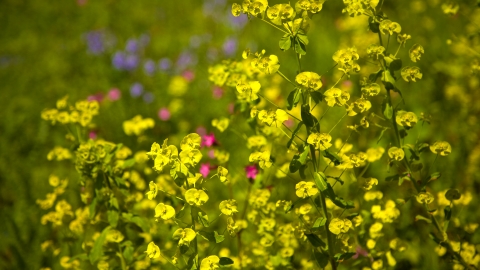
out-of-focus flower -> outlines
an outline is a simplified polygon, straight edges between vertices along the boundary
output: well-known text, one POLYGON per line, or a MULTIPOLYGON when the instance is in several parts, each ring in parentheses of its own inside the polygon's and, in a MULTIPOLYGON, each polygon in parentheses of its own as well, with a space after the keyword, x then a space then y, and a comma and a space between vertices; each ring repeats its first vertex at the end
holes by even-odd
POLYGON ((159 62, 158 66, 160 70, 165 71, 169 70, 171 67, 172 63, 170 59, 168 58, 163 58, 159 60, 159 62))
POLYGON ((212 133, 208 135, 203 135, 202 138, 202 147, 204 146, 209 147, 213 146, 216 142, 215 135, 212 133))
POLYGON ((150 59, 148 59, 144 64, 144 71, 147 75, 151 76, 155 71, 156 67, 156 65, 154 61, 150 59))
POLYGON ((96 55, 98 55, 104 52, 105 51, 104 40, 104 36, 102 32, 100 31, 91 31, 87 33, 86 32, 85 37, 89 53, 96 55))
POLYGON ((132 97, 138 97, 142 94, 144 90, 143 85, 137 82, 133 84, 132 84, 130 88, 130 93, 132 97))
POLYGON ((209 163, 205 163, 200 165, 200 169, 199 170, 203 177, 206 178, 210 172, 210 167, 211 167, 209 163))
POLYGON ((143 101, 148 104, 148 103, 152 103, 155 98, 154 94, 151 92, 146 92, 143 96, 143 101))
POLYGON ((126 44, 125 50, 130 53, 136 53, 139 47, 138 41, 135 39, 129 39, 126 44))
POLYGON ((248 165, 250 166, 246 166, 245 169, 247 178, 251 179, 255 179, 259 171, 258 170, 256 166, 257 165, 248 165))
POLYGON ((114 89, 110 89, 110 91, 108 93, 108 97, 111 101, 115 101, 121 98, 121 91, 117 88, 112 88, 114 89))

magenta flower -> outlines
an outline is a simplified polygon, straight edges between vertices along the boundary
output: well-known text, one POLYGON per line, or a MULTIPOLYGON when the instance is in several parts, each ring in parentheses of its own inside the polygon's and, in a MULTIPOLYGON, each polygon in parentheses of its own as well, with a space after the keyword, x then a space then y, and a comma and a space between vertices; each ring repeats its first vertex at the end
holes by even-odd
POLYGON ((115 88, 111 89, 108 93, 108 97, 111 101, 115 101, 121 98, 121 93, 119 89, 115 88))
POLYGON ((210 147, 214 145, 216 142, 215 136, 212 132, 210 135, 203 135, 202 138, 202 147, 207 146, 205 147, 210 147))
POLYGON ((200 135, 201 136, 203 136, 207 134, 206 128, 202 126, 200 126, 196 129, 196 133, 200 135))
POLYGON ((97 133, 96 132, 92 130, 92 131, 89 132, 89 138, 93 140, 95 140, 97 137, 97 133))
POLYGON ((256 166, 257 165, 249 165, 245 167, 246 174, 247 178, 251 179, 255 179, 259 171, 258 170, 256 166))
POLYGON ((190 70, 187 70, 182 73, 182 77, 189 82, 193 80, 195 77, 195 76, 194 72, 190 70))
POLYGON ((213 150, 208 151, 208 157, 212 159, 216 158, 215 157, 215 150, 211 149, 213 150))
POLYGON ((166 121, 170 119, 171 115, 171 114, 167 108, 164 107, 162 108, 158 111, 158 116, 162 121, 166 121))
POLYGON ((292 118, 288 118, 290 119, 287 119, 284 123, 286 127, 291 128, 293 127, 295 123, 292 118))
POLYGON ((206 178, 210 172, 210 164, 208 163, 203 163, 205 164, 201 164, 200 169, 201 170, 199 170, 201 174, 202 174, 204 178, 206 178))

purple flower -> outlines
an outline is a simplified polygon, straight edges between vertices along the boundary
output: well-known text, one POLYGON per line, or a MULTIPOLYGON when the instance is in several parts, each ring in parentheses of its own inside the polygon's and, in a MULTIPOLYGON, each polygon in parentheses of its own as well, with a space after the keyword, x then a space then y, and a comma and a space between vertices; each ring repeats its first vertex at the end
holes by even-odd
POLYGON ((201 164, 200 169, 201 170, 199 170, 201 174, 202 174, 204 178, 206 178, 210 172, 210 164, 208 163, 203 163, 205 164, 201 164))
POLYGON ((152 103, 155 97, 153 93, 151 92, 146 92, 143 96, 143 98, 144 102, 148 104, 148 103, 152 103))
POLYGON ((115 101, 121 98, 121 91, 119 89, 115 88, 111 89, 108 93, 108 97, 111 101, 115 101))
POLYGON ((92 54, 97 55, 103 53, 105 50, 103 39, 104 35, 101 31, 91 31, 85 34, 85 38, 87 43, 88 51, 92 54))
POLYGON ((202 138, 201 146, 204 147, 204 146, 209 147, 213 146, 216 142, 215 135, 212 133, 208 135, 203 135, 202 138))
POLYGON ((223 50, 226 56, 231 56, 236 53, 237 47, 237 40, 233 38, 230 38, 226 40, 226 41, 223 45, 223 50))
POLYGON ((158 112, 158 116, 162 121, 166 121, 170 119, 171 115, 170 111, 166 108, 165 107, 161 108, 158 112))
POLYGON ((144 64, 144 70, 146 74, 151 76, 155 71, 156 66, 154 61, 150 59, 148 59, 144 64))
POLYGON ((172 64, 171 60, 167 58, 162 58, 161 60, 160 58, 159 65, 159 69, 163 71, 166 71, 170 69, 172 64))
POLYGON ((127 42, 125 49, 127 52, 132 53, 136 53, 139 47, 138 45, 138 41, 134 39, 129 39, 127 42))
POLYGON ((187 68, 189 66, 195 65, 197 62, 197 60, 195 56, 189 52, 182 52, 177 60, 177 64, 176 62, 177 68, 179 70, 183 70, 187 68))
POLYGON ((124 69, 130 71, 131 71, 137 68, 139 63, 138 63, 139 61, 138 56, 131 54, 126 56, 124 64, 124 69))
POLYGON ((247 178, 251 179, 255 179, 259 171, 258 170, 256 166, 257 165, 249 165, 245 167, 246 174, 247 178))
POLYGON ((142 95, 144 88, 143 90, 143 85, 137 82, 133 84, 132 85, 130 88, 130 92, 131 96, 135 98, 136 97, 140 97, 138 96, 142 95))
POLYGON ((112 59, 112 63, 115 68, 119 70, 122 70, 124 67, 126 59, 126 56, 124 52, 118 51, 113 55, 112 59))

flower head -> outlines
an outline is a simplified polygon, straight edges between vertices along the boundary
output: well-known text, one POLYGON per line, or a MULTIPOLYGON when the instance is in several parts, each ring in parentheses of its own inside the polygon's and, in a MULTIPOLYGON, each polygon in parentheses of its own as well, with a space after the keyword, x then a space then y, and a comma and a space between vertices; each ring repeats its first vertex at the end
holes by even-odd
POLYGON ((450 145, 448 142, 444 141, 438 141, 440 142, 436 142, 432 145, 430 145, 430 149, 434 154, 438 154, 442 156, 446 156, 451 153, 452 150, 450 145))
POLYGON ((153 242, 150 242, 147 247, 147 250, 144 252, 146 252, 148 257, 152 259, 155 259, 160 257, 160 250, 158 246, 153 242))
POLYGON ((155 208, 155 217, 157 218, 159 217, 163 219, 163 220, 167 220, 175 216, 175 210, 172 206, 163 204, 164 203, 159 203, 155 208))
POLYGON ((188 204, 189 203, 191 205, 201 206, 202 205, 208 201, 209 197, 203 190, 198 190, 194 188, 190 188, 192 189, 187 190, 185 194, 185 198, 188 204))

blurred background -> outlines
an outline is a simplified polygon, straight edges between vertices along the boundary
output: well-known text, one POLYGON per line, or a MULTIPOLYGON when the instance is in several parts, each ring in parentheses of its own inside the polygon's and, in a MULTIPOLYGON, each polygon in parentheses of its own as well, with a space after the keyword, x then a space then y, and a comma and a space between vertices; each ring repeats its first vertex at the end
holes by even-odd
MULTIPOLYGON (((49 264, 39 245, 49 237, 51 229, 40 224, 41 211, 35 202, 47 193, 48 176, 53 173, 75 178, 74 170, 59 162, 47 161, 47 154, 55 145, 65 145, 65 134, 60 126, 53 126, 39 117, 43 109, 55 107, 55 101, 67 95, 72 102, 83 99, 98 100, 101 104, 100 114, 95 121, 97 125, 90 135, 115 142, 121 142, 133 149, 149 149, 152 140, 159 142, 173 134, 187 134, 201 127, 211 131, 211 119, 230 114, 234 95, 208 81, 208 67, 225 59, 240 59, 243 50, 249 48, 253 51, 266 49, 267 53, 279 56, 282 72, 292 79, 297 67, 293 53, 280 51, 277 43, 282 34, 266 24, 246 16, 233 17, 230 11, 233 1, 215 0, 149 1, 71 0, 51 2, 16 0, 2 0, 0 4, 0 213, 0 269, 38 269, 49 264), (139 115, 155 119, 155 127, 144 141, 124 134, 121 122, 139 115)), ((452 187, 471 191, 475 198, 480 191, 480 123, 480 67, 480 13, 477 1, 456 1, 460 8, 455 14, 448 13, 441 0, 417 0, 393 1, 385 0, 384 11, 390 19, 401 24, 403 31, 411 35, 413 39, 399 55, 408 60, 408 46, 418 43, 426 49, 418 65, 423 70, 423 79, 416 83, 398 82, 406 101, 405 109, 431 116, 431 123, 413 131, 413 136, 429 143, 439 140, 449 141, 454 152, 447 158, 437 160, 437 166, 442 167, 442 178, 432 186, 437 191, 452 187)), ((351 18, 342 13, 343 1, 327 1, 321 13, 315 17, 308 35, 310 40, 306 57, 302 59, 303 68, 323 74, 333 66, 331 55, 340 48, 356 46, 362 58, 368 45, 376 42, 376 35, 369 33, 365 17, 351 18)), ((479 221, 480 216, 475 205, 462 209, 465 222, 479 221)), ((281 105, 291 90, 287 84, 282 84, 280 92, 272 98, 281 105)), ((363 73, 350 77, 352 92, 360 93, 359 81, 363 73)), ((236 142, 234 136, 225 134, 219 137, 226 143, 236 142)), ((375 135, 366 138, 356 137, 353 141, 364 145, 375 135)), ((475 243, 480 243, 480 234, 472 235, 475 243)), ((282 1, 268 1, 272 6, 282 1)), ((332 79, 326 76, 324 83, 332 79)))

